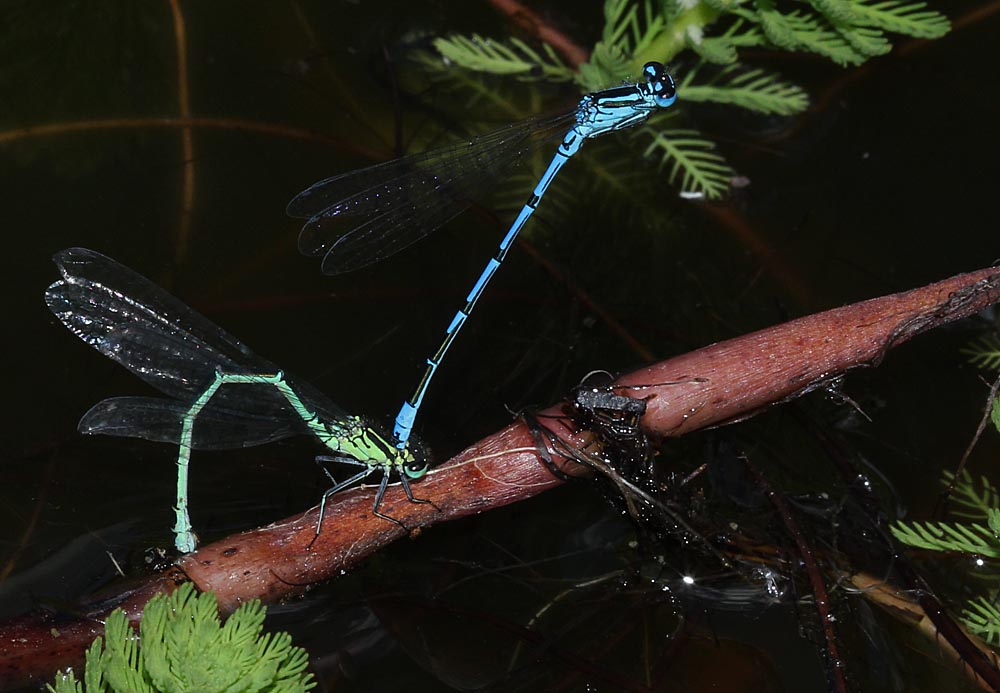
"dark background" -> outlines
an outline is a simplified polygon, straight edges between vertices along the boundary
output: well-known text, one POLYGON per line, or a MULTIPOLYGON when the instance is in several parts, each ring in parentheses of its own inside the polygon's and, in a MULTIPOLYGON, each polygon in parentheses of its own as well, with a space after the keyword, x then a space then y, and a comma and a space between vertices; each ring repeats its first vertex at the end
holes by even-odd
MULTIPOLYGON (((0 553, 8 581, 0 605, 7 615, 31 603, 72 599, 114 575, 108 552, 133 569, 149 547, 169 546, 175 448, 160 444, 76 435, 76 422, 91 404, 107 396, 149 393, 141 382, 76 339, 48 313, 41 294, 58 277, 50 256, 70 245, 97 249, 163 285, 266 357, 318 386, 345 409, 388 421, 415 383, 424 361, 508 222, 511 213, 465 215, 409 251, 357 273, 331 279, 295 250, 299 223, 283 215, 289 198, 319 178, 392 157, 428 131, 453 131, 467 114, 461 93, 389 79, 408 72, 404 57, 436 35, 475 31, 502 39, 512 29, 487 3, 391 2, 183 3, 192 116, 211 120, 193 126, 193 205, 188 225, 183 214, 185 159, 179 127, 149 122, 179 115, 175 36, 169 3, 3 3, 0 36, 0 226, 5 241, 2 304, 5 419, 0 446, 0 553)), ((729 109, 687 107, 686 115, 751 182, 714 211, 684 199, 652 165, 634 193, 655 209, 657 224, 634 223, 625 200, 585 193, 577 206, 543 204, 528 230, 532 244, 659 359, 813 311, 917 286, 996 261, 996 86, 997 17, 986 15, 931 43, 899 39, 896 52, 857 69, 842 70, 814 57, 757 53, 747 58, 805 86, 818 106, 797 119, 760 118, 729 109)), ((497 599, 499 614, 522 627, 565 588, 619 566, 616 552, 629 528, 588 488, 577 486, 401 543, 357 573, 271 614, 310 650, 325 686, 346 690, 435 690, 491 684, 542 690, 561 680, 571 690, 616 688, 555 658, 523 675, 503 673, 518 639, 477 617, 422 610, 422 600, 449 573, 469 605, 497 599)), ((556 402, 591 369, 626 370, 644 362, 564 284, 516 247, 444 365, 428 396, 417 430, 441 460, 510 420, 509 411, 556 402)), ((921 337, 892 353, 879 370, 850 376, 842 388, 873 420, 852 424, 854 438, 898 494, 889 505, 925 515, 937 492, 941 468, 954 468, 978 421, 987 388, 957 350, 980 333, 989 316, 921 337)), ((311 441, 298 439, 247 451, 194 454, 191 512, 204 541, 277 519, 312 505, 324 488, 311 441)), ((700 603, 691 612, 708 618, 718 640, 680 657, 696 690, 723 642, 732 676, 748 661, 747 690, 820 690, 824 677, 817 649, 797 636, 795 611, 777 607, 761 614, 708 613, 700 603)), ((649 619, 646 642, 662 644, 679 622, 673 601, 623 602, 619 590, 587 595, 617 615, 649 619)), ((585 46, 599 37, 601 7, 550 1, 540 7, 547 19, 585 46)), ((926 656, 926 646, 897 647, 910 690, 960 686, 957 674, 926 656)), ((586 658, 608 624, 596 608, 559 641, 559 649, 586 658)), ((603 654, 634 677, 638 645, 625 638, 603 654)), ((990 438, 971 460, 974 471, 989 473, 998 451, 990 438)), ((588 166, 573 161, 557 185, 588 185, 588 166)), ((624 156, 610 141, 583 153, 611 166, 624 156)), ((571 107, 577 96, 569 89, 545 91, 547 109, 571 107)), ((892 675, 848 664, 856 680, 879 686, 892 675)), ((935 3, 954 20, 981 3, 935 3)), ((533 183, 517 178, 505 195, 519 203, 533 183)), ((882 620, 888 639, 913 636, 882 620)), ((783 414, 772 411, 762 425, 780 426, 783 414)), ((518 84, 485 78, 510 93, 518 84)), ((694 458, 698 440, 680 446, 694 458)))

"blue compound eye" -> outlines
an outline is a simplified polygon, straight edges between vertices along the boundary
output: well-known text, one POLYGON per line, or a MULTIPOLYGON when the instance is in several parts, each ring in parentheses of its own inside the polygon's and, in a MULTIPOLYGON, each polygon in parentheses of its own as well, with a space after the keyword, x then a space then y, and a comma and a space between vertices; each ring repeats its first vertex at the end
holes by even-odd
POLYGON ((671 106, 676 100, 677 96, 674 81, 661 63, 655 62, 648 62, 643 69, 643 73, 652 92, 655 102, 659 107, 664 108, 671 106))

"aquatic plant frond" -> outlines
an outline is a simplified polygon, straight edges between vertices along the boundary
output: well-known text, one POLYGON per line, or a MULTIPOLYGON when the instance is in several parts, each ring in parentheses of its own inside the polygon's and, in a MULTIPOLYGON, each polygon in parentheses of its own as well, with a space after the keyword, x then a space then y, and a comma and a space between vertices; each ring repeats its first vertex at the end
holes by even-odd
POLYGON ((256 600, 243 604, 222 625, 215 597, 212 593, 197 594, 190 583, 186 583, 169 595, 156 595, 144 608, 138 638, 123 611, 116 610, 105 620, 105 638, 97 638, 87 652, 83 683, 77 681, 72 671, 58 675, 54 686, 49 684, 48 690, 53 693, 305 693, 316 685, 308 670, 308 654, 301 648, 293 646, 287 633, 263 633, 265 608, 256 600))

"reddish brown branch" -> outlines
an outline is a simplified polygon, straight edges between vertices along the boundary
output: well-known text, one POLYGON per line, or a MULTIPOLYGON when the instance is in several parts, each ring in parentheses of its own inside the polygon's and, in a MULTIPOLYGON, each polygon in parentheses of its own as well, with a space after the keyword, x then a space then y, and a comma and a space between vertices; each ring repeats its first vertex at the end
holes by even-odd
POLYGON ((647 403, 647 413, 643 421, 648 430, 674 436, 713 425, 743 419, 766 407, 824 385, 829 379, 855 368, 877 365, 889 349, 928 329, 974 314, 980 306, 995 303, 1000 295, 1000 270, 986 269, 948 279, 922 288, 865 301, 805 317, 699 349, 624 376, 617 383, 631 386, 672 381, 689 382, 645 390, 655 396, 647 403))
MULTIPOLYGON (((704 348, 634 372, 617 381, 622 385, 642 386, 642 396, 649 397, 644 424, 653 434, 676 435, 749 416, 754 412, 822 385, 830 377, 857 367, 877 364, 890 348, 923 331, 972 314, 1000 300, 1000 271, 987 268, 911 291, 874 299, 799 319, 704 348)), ((338 496, 328 512, 318 539, 315 535, 316 508, 272 525, 217 541, 180 560, 177 565, 203 590, 215 590, 222 609, 228 612, 246 600, 257 598, 270 602, 295 595, 354 566, 381 547, 406 535, 402 528, 372 515, 373 488, 359 488, 338 496)), ((408 502, 398 486, 390 487, 381 510, 414 528, 413 537, 426 527, 525 499, 561 484, 538 458, 530 432, 518 422, 479 442, 436 469, 414 488, 418 497, 432 499, 438 508, 408 502)), ((68 625, 59 629, 59 635, 49 635, 51 624, 38 617, 32 636, 24 635, 31 621, 21 618, 15 638, 9 631, 10 624, 0 625, 0 682, 22 678, 34 653, 58 648, 61 659, 52 656, 35 675, 48 676, 57 661, 67 664, 89 644, 90 634, 70 638, 68 625)), ((573 432, 553 418, 548 425, 570 444, 585 445, 586 433, 573 432)), ((580 473, 579 465, 568 465, 566 473, 580 473)), ((557 414, 557 407, 544 413, 557 414)))
POLYGON ((0 625, 0 689, 6 690, 33 682, 51 680, 57 670, 82 664, 84 653, 96 637, 104 635, 104 620, 113 608, 121 608, 133 623, 137 622, 146 603, 158 593, 169 593, 186 578, 176 567, 171 569, 136 583, 116 585, 118 592, 112 599, 95 601, 93 609, 85 609, 73 614, 62 614, 41 610, 10 619, 0 625))

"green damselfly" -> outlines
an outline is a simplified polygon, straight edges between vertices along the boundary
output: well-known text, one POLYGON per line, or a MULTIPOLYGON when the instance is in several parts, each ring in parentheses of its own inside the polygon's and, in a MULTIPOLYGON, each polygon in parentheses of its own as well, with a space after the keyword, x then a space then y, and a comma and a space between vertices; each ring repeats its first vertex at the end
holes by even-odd
POLYGON ((188 468, 192 449, 225 449, 258 445, 297 435, 313 435, 332 453, 317 458, 362 468, 350 478, 336 483, 323 496, 317 530, 318 534, 328 497, 373 473, 383 473, 372 511, 380 517, 399 523, 378 511, 391 473, 397 474, 410 501, 429 502, 414 498, 408 482, 422 478, 430 467, 418 446, 397 447, 371 422, 343 411, 315 388, 293 378, 146 278, 97 252, 73 247, 53 256, 63 278, 50 286, 45 295, 50 310, 77 336, 169 397, 117 397, 98 402, 82 417, 78 428, 82 433, 132 437, 179 445, 174 534, 178 551, 192 552, 197 542, 188 513, 188 468))

